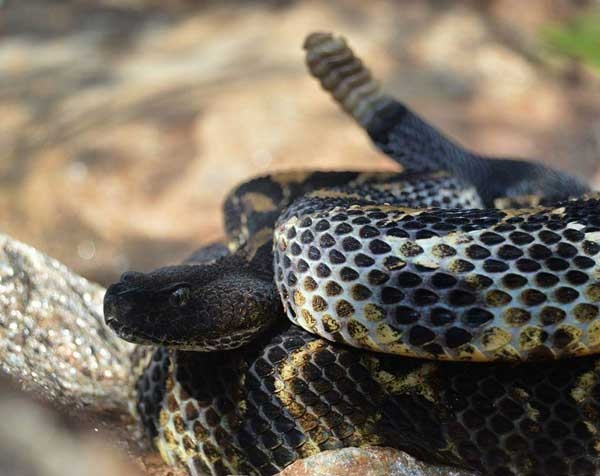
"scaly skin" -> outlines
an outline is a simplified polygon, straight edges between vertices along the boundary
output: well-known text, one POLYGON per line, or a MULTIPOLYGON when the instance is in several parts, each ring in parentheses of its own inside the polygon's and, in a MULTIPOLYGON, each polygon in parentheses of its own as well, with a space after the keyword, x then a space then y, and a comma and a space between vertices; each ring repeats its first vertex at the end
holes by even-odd
POLYGON ((106 322, 124 338, 134 342, 160 344, 137 383, 137 411, 166 462, 185 465, 192 474, 272 474, 299 458, 327 449, 366 444, 393 446, 428 460, 458 465, 489 475, 593 475, 599 468, 600 365, 594 356, 540 364, 433 362, 392 355, 473 361, 551 359, 597 352, 600 341, 600 236, 599 199, 582 197, 589 187, 573 176, 527 161, 485 158, 460 147, 379 88, 368 71, 341 39, 320 32, 306 38, 308 67, 342 107, 366 130, 376 146, 405 168, 398 174, 299 172, 260 177, 242 185, 228 196, 224 210, 229 245, 194 255, 185 265, 160 269, 148 274, 130 273, 108 289, 105 300, 106 322), (325 340, 284 322, 283 307, 289 318, 325 340), (377 351, 354 350, 332 340, 377 351))

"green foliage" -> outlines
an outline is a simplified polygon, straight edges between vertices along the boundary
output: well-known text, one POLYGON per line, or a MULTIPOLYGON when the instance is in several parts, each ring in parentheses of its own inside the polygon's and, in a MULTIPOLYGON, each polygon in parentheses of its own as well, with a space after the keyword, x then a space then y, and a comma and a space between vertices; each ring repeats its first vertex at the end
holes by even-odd
POLYGON ((542 30, 541 34, 543 42, 553 53, 578 60, 600 69, 600 10, 592 10, 578 16, 566 23, 546 27, 542 30))

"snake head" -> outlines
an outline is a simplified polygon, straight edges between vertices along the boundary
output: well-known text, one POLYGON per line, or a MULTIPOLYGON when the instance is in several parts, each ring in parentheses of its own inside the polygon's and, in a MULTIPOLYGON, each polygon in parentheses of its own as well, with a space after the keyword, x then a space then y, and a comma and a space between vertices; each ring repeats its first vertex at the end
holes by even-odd
POLYGON ((221 263, 206 265, 183 265, 160 268, 149 273, 128 272, 122 275, 120 280, 108 287, 104 300, 104 312, 106 324, 122 338, 133 343, 163 345, 184 350, 208 351, 230 349, 242 346, 266 329, 281 314, 280 303, 272 280, 263 279, 246 269, 224 269, 221 263))

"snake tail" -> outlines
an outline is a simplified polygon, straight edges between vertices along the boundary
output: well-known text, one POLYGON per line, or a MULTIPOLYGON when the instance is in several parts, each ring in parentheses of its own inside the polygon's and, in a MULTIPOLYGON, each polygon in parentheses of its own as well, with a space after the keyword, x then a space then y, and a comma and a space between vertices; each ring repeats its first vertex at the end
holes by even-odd
POLYGON ((364 127, 371 123, 378 110, 394 100, 382 94, 380 84, 372 76, 370 71, 348 46, 344 38, 334 36, 328 33, 312 33, 306 39, 304 45, 307 65, 312 75, 318 78, 323 88, 329 91, 342 108, 364 127))

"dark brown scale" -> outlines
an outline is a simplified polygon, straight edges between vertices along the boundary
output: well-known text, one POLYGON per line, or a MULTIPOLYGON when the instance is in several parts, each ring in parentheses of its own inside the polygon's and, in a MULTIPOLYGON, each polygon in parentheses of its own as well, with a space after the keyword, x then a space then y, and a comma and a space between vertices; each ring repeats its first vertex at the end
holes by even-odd
POLYGON ((287 276, 287 280, 286 281, 288 285, 288 286, 292 287, 296 285, 297 281, 296 275, 292 272, 289 272, 287 276))
POLYGON ((445 333, 445 339, 447 347, 452 349, 468 343, 471 341, 472 337, 471 333, 461 328, 457 327, 452 327, 447 329, 445 333))
POLYGON ((579 297, 579 292, 573 288, 565 287, 560 287, 554 291, 554 296, 557 301, 561 303, 566 304, 571 303, 579 297))
POLYGON ((529 234, 530 233, 525 233, 521 231, 515 231, 509 234, 509 238, 515 246, 524 246, 534 241, 534 237, 529 234))
POLYGON ((362 248, 362 244, 356 239, 352 237, 347 237, 342 240, 342 247, 344 251, 349 252, 358 250, 362 248))
POLYGON ((408 340, 411 345, 418 346, 422 346, 434 340, 437 335, 432 331, 426 327, 418 325, 414 325, 410 330, 408 340))
POLYGON ((552 271, 558 272, 567 270, 569 268, 569 264, 566 260, 559 258, 555 258, 554 257, 547 259, 545 262, 546 266, 552 271))
MULTIPOLYGON (((402 229, 398 228, 390 228, 385 231, 385 235, 395 237, 402 238, 407 238, 409 237, 409 233, 402 229)), ((424 230, 422 230, 417 233, 417 237, 419 237, 419 234, 424 232, 424 230)))
POLYGON ((348 215, 345 213, 337 213, 331 217, 331 221, 336 222, 346 222, 348 219, 348 215))
POLYGON ((527 306, 536 306, 541 304, 545 302, 547 298, 545 294, 535 289, 527 289, 521 293, 520 298, 523 303, 527 306))
POLYGON ((517 289, 526 285, 528 281, 524 276, 519 275, 512 273, 510 273, 503 276, 502 281, 503 285, 510 289, 517 289))
POLYGON ((509 268, 505 262, 494 259, 488 259, 484 261, 483 267, 486 272, 491 274, 496 273, 501 273, 507 271, 509 268))
POLYGON ((336 303, 335 309, 337 314, 340 318, 347 318, 351 316, 354 312, 354 307, 348 301, 344 300, 341 300, 336 303))
POLYGON ((300 239, 301 243, 305 244, 305 245, 313 243, 314 237, 313 233, 309 230, 304 230, 306 231, 303 231, 300 237, 300 239))
POLYGON ((507 233, 515 230, 517 228, 513 225, 507 224, 508 223, 505 223, 494 226, 493 228, 496 232, 501 233, 507 233))
POLYGON ((359 284, 353 286, 350 291, 352 298, 358 301, 366 300, 367 299, 371 297, 373 293, 370 289, 363 285, 359 284))
POLYGON ((538 271, 541 267, 539 263, 535 261, 530 259, 523 258, 518 260, 517 260, 516 264, 519 271, 526 273, 530 273, 538 271))
POLYGON ((582 241, 585 237, 584 233, 578 230, 572 229, 567 229, 563 232, 563 236, 569 241, 575 243, 582 241))
POLYGON ((436 236, 440 236, 437 234, 430 230, 420 230, 415 234, 415 238, 419 240, 421 239, 425 239, 430 238, 436 236))
POLYGON ((322 255, 321 254, 320 250, 316 247, 315 246, 311 246, 308 251, 308 255, 309 259, 316 261, 320 260, 322 255))
POLYGON ((442 289, 454 287, 457 283, 457 279, 452 275, 445 273, 436 273, 431 276, 431 284, 438 289, 442 289))
POLYGON ((465 252, 467 256, 471 259, 478 260, 482 260, 488 258, 491 254, 489 250, 479 245, 475 244, 466 248, 465 252))
POLYGON ((541 230, 538 235, 541 241, 543 241, 545 244, 550 245, 557 243, 561 240, 561 238, 558 234, 548 230, 541 230))
POLYGON ((362 253, 360 253, 355 256, 354 260, 356 265, 360 267, 369 267, 373 265, 374 263, 374 259, 369 256, 362 253))
POLYGON ((545 272, 541 272, 535 275, 535 282, 538 286, 543 287, 551 287, 557 284, 561 280, 556 275, 549 273, 545 272))
POLYGON ((340 274, 342 281, 353 281, 359 278, 359 274, 354 269, 347 267, 345 267, 341 269, 340 274))
POLYGON ((377 286, 384 284, 390 279, 389 275, 383 272, 376 269, 369 271, 368 276, 368 280, 370 285, 377 286))
POLYGON ((581 269, 587 269, 591 268, 595 266, 595 264, 594 260, 590 259, 589 257, 583 256, 578 256, 573 259, 573 263, 578 267, 581 269))
POLYGON ((587 274, 576 270, 572 270, 567 272, 565 276, 568 282, 576 286, 580 286, 586 283, 590 279, 587 274))
POLYGON ((301 259, 299 259, 297 265, 297 269, 300 273, 304 273, 308 271, 309 270, 309 266, 307 262, 305 260, 301 259))
POLYGON ((453 307, 462 307, 474 304, 476 300, 476 296, 471 292, 459 289, 455 289, 449 292, 447 299, 449 304, 453 307))
POLYGON ((521 257, 524 253, 520 249, 514 246, 506 244, 501 246, 497 251, 497 257, 502 260, 509 261, 514 260, 521 257))
POLYGON ((452 311, 448 309, 439 307, 434 307, 430 312, 430 321, 432 325, 437 327, 442 326, 453 323, 456 318, 456 314, 452 311))
POLYGON ((342 293, 343 289, 334 281, 328 281, 325 287, 326 292, 328 296, 336 296, 342 293))
POLYGON ((531 259, 538 260, 543 260, 549 258, 553 254, 551 250, 547 247, 539 244, 534 244, 528 248, 528 254, 531 259))
POLYGON ((590 256, 594 256, 600 252, 600 244, 590 241, 587 240, 583 242, 582 246, 584 253, 590 256))
POLYGON ((334 246, 335 246, 336 242, 334 238, 328 232, 320 237, 319 242, 321 248, 328 248, 334 246))
POLYGON ((328 253, 329 261, 333 264, 341 264, 346 262, 346 256, 342 253, 336 249, 332 250, 328 253))
POLYGON ((331 275, 331 271, 329 267, 324 263, 319 263, 319 265, 317 265, 316 272, 318 277, 321 278, 325 278, 330 276, 331 275))
POLYGON ((480 235, 480 238, 481 242, 488 246, 491 246, 505 242, 505 238, 501 235, 497 233, 491 232, 485 232, 480 235))
MULTIPOLYGON (((359 230, 359 235, 362 239, 366 239, 376 237, 380 235, 380 233, 378 229, 372 226, 368 225, 361 227, 360 232, 359 230)), ((390 230, 389 231, 388 229, 387 234, 389 234, 390 230)))
POLYGON ((382 289, 381 294, 381 299, 384 304, 394 304, 399 302, 403 300, 405 296, 403 292, 396 288, 387 286, 382 289))
POLYGON ((399 326, 409 325, 419 321, 420 319, 420 315, 418 311, 411 307, 401 306, 397 306, 395 312, 395 321, 399 326))
POLYGON ((438 302, 440 298, 436 293, 431 290, 423 288, 413 290, 412 295, 412 300, 416 306, 423 307, 432 305, 438 302))
POLYGON ((311 226, 312 224, 312 220, 310 217, 306 216, 300 221, 299 226, 301 228, 306 228, 311 226))
POLYGON ((399 286, 403 288, 405 287, 409 288, 418 286, 422 283, 422 279, 416 274, 409 272, 402 272, 398 274, 396 279, 399 286))
POLYGON ((560 349, 565 347, 571 343, 575 339, 574 336, 569 333, 563 329, 557 329, 553 336, 553 343, 556 348, 560 349))
POLYGON ((320 232, 328 230, 330 227, 329 221, 322 219, 318 221, 315 226, 315 230, 320 232))
POLYGON ((350 233, 353 231, 353 227, 347 223, 341 223, 335 227, 334 232, 337 235, 342 235, 350 233))
POLYGON ((572 245, 567 243, 562 242, 557 245, 556 251, 557 250, 558 255, 563 258, 568 259, 572 258, 577 255, 578 252, 576 248, 572 245))
POLYGON ((351 223, 358 225, 363 225, 371 223, 371 221, 368 217, 360 216, 362 217, 358 217, 351 220, 351 223))
POLYGON ((296 228, 294 227, 292 227, 287 231, 286 236, 288 239, 292 239, 296 237, 297 233, 296 232, 296 228))
POLYGON ((406 262, 394 256, 389 256, 385 258, 384 263, 385 268, 390 271, 401 269, 402 269, 406 266, 406 262))
POLYGON ((493 314, 488 311, 484 309, 478 308, 471 308, 465 313, 461 319, 463 323, 469 327, 478 327, 483 325, 489 322, 494 318, 493 314))
POLYGON ((369 249, 371 253, 375 255, 388 253, 391 251, 391 247, 386 243, 378 239, 373 239, 369 244, 369 249))
POLYGON ((449 266, 452 271, 456 273, 466 273, 474 270, 475 266, 469 262, 461 259, 456 259, 449 266))

